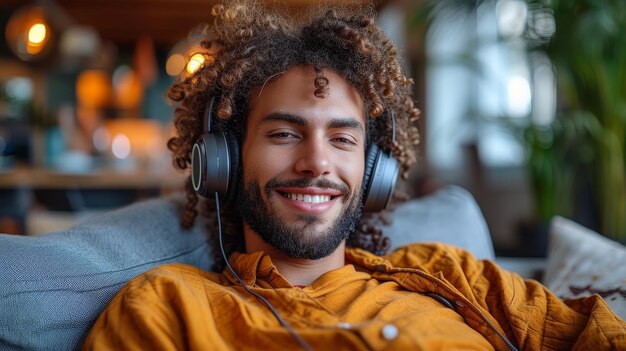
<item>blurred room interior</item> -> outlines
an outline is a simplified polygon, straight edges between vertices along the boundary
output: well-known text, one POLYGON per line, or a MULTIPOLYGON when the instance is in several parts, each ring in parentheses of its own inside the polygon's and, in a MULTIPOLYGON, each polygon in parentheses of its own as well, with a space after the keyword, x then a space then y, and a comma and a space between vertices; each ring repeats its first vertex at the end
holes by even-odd
MULTIPOLYGON (((626 235, 626 197, 624 175, 626 107, 626 44, 619 34, 624 28, 624 5, 607 5, 605 9, 569 8, 541 8, 535 0, 420 1, 408 0, 376 0, 380 24, 401 50, 405 67, 415 81, 415 97, 422 112, 419 166, 405 185, 414 197, 426 194, 439 184, 459 184, 472 192, 484 212, 498 256, 545 256, 548 220, 559 213, 623 242, 626 235), (574 41, 579 41, 581 52, 569 72, 567 55, 574 41), (604 91, 612 100, 585 108, 585 102, 599 100, 592 90, 604 91), (622 9, 621 23, 611 17, 619 18, 612 6, 622 9), (576 70, 581 65, 588 68, 583 74, 576 70), (602 73, 609 82, 594 78, 602 73), (585 90, 577 90, 579 77, 585 90), (584 32, 589 42, 576 34, 584 32), (599 170, 609 167, 608 176, 599 170), (621 106, 616 112, 606 107, 621 106)), ((0 44, 0 232, 33 235, 67 227, 80 218, 146 198, 181 190, 185 175, 175 172, 165 144, 171 133, 172 106, 164 97, 168 86, 203 64, 192 28, 209 20, 214 0, 54 0, 45 1, 3 0, 0 4, 0 25, 3 35, 0 44)), ((287 0, 283 2, 296 17, 320 1, 287 0)))

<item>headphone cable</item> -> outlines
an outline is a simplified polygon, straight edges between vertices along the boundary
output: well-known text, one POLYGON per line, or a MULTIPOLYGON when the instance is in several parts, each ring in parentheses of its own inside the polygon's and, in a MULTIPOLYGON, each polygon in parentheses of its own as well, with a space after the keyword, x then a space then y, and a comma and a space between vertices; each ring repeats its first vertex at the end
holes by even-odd
POLYGON ((215 199, 217 215, 218 233, 218 238, 221 252, 227 266, 230 271, 240 283, 244 289, 267 305, 279 322, 291 335, 305 351, 312 351, 312 349, 304 339, 281 317, 279 313, 269 301, 259 294, 251 290, 243 281, 231 266, 226 256, 223 244, 220 214, 220 205, 218 193, 215 191, 215 199))

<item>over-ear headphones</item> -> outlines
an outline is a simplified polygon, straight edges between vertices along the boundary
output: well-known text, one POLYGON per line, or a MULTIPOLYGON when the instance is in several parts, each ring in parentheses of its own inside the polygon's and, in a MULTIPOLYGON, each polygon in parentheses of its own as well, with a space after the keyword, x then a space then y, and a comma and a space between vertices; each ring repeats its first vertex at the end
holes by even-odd
POLYGON ((388 204, 396 184, 399 172, 399 166, 397 161, 387 152, 381 149, 374 143, 367 147, 365 169, 363 183, 363 199, 364 205, 363 210, 366 212, 378 212, 384 210, 388 204))
POLYGON ((193 187, 196 192, 203 197, 208 197, 216 192, 226 204, 233 199, 236 186, 236 174, 238 170, 239 162, 239 146, 235 136, 228 133, 212 131, 212 123, 213 113, 217 99, 217 96, 212 96, 204 111, 203 118, 203 126, 207 129, 195 142, 192 149, 191 178, 193 187))
MULTIPOLYGON (((239 165, 239 147, 238 142, 234 135, 228 133, 212 131, 212 122, 217 96, 212 96, 204 111, 203 125, 206 126, 206 132, 201 135, 194 144, 192 150, 192 169, 191 176, 193 188, 200 196, 207 197, 217 192, 221 200, 228 203, 233 200, 236 189, 236 176, 239 165)), ((365 157, 365 169, 363 183, 363 192, 364 212, 378 212, 386 208, 395 187, 399 171, 398 162, 388 153, 373 143, 368 148, 365 157)), ((395 116, 391 112, 392 122, 392 137, 395 141, 395 116)))

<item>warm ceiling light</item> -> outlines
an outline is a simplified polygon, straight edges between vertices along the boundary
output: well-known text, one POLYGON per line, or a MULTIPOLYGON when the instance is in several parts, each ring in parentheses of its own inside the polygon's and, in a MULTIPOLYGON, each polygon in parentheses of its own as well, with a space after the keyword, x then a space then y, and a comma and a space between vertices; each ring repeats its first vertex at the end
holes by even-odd
POLYGON ((47 36, 48 32, 45 24, 39 22, 32 25, 28 31, 27 38, 26 49, 27 53, 32 55, 36 55, 40 53, 43 49, 44 45, 47 41, 47 36))
POLYGON ((206 35, 202 33, 196 33, 192 32, 189 37, 176 43, 170 50, 167 57, 165 68, 168 75, 182 79, 195 73, 204 66, 213 64, 218 53, 221 48, 217 43, 213 42, 200 43, 206 39, 206 35))
POLYGON ((50 45, 49 44, 52 38, 52 32, 42 8, 35 6, 27 6, 15 12, 8 21, 5 33, 8 45, 18 58, 27 61, 41 58, 45 52, 49 52, 50 45))
POLYGON ((196 71, 202 67, 205 61, 205 58, 203 54, 198 53, 193 55, 192 55, 187 64, 187 65, 186 69, 188 74, 194 74, 196 71))
POLYGON ((28 33, 28 40, 29 44, 36 45, 41 45, 44 41, 46 38, 47 32, 46 25, 42 23, 34 23, 36 24, 32 25, 28 33))

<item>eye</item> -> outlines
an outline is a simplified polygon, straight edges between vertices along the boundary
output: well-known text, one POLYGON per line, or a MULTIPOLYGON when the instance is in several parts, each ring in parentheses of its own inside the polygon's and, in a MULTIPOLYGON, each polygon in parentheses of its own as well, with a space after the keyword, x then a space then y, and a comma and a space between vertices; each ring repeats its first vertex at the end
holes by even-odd
POLYGON ((341 137, 337 138, 334 139, 334 140, 340 143, 347 144, 355 144, 355 143, 347 138, 341 137))
POLYGON ((280 130, 276 131, 273 131, 269 133, 268 134, 268 138, 276 142, 281 143, 286 143, 298 140, 300 139, 300 135, 292 131, 280 130))
POLYGON ((351 136, 345 135, 339 135, 332 138, 331 141, 343 147, 352 147, 357 145, 357 143, 356 139, 351 136))
POLYGON ((273 138, 288 138, 295 137, 295 135, 291 133, 287 132, 279 132, 281 133, 276 133, 269 135, 273 138))

